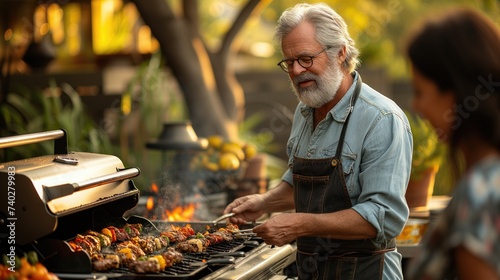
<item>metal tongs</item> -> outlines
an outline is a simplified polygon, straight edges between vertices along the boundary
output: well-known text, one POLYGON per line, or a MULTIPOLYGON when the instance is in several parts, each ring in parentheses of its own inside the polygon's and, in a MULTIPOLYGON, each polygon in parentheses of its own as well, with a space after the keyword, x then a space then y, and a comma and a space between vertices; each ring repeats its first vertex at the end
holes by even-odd
MULTIPOLYGON (((233 232, 234 236, 237 237, 256 236, 256 234, 252 232, 253 228, 249 228, 249 229, 238 230, 233 232)), ((219 217, 212 221, 213 225, 216 226, 218 222, 231 217, 235 215, 236 214, 232 212, 227 214, 226 214, 219 217)))
POLYGON ((234 232, 233 233, 235 237, 244 237, 248 236, 253 237, 251 236, 256 236, 256 233, 253 232, 253 228, 249 228, 249 229, 238 230, 234 232))
POLYGON ((236 214, 232 212, 231 213, 225 214, 219 217, 212 221, 212 223, 215 227, 216 226, 218 222, 233 216, 236 214))

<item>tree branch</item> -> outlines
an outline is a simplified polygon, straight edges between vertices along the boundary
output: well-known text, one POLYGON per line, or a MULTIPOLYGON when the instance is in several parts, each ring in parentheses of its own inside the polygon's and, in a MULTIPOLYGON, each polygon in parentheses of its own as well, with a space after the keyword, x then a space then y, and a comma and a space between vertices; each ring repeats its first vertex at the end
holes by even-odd
POLYGON ((206 54, 203 49, 199 47, 199 38, 190 33, 190 28, 185 18, 177 19, 165 0, 133 0, 144 21, 150 28, 152 33, 160 43, 161 50, 166 60, 182 91, 190 116, 193 125, 198 135, 202 137, 213 134, 219 134, 223 136, 228 136, 228 132, 226 125, 228 121, 226 113, 220 102, 216 97, 214 93, 215 88, 212 70, 207 63, 206 54))
POLYGON ((182 3, 183 11, 185 19, 189 22, 190 28, 195 35, 199 35, 199 25, 198 4, 198 0, 183 0, 182 3))
POLYGON ((254 12, 259 11, 271 1, 267 0, 262 1, 258 0, 249 0, 245 6, 242 9, 231 27, 226 34, 217 53, 211 54, 211 59, 218 91, 220 98, 229 118, 234 119, 238 123, 243 120, 245 113, 245 100, 243 90, 232 71, 228 71, 227 66, 227 59, 230 53, 232 43, 244 25, 247 20, 251 17, 254 12))
POLYGON ((226 34, 223 40, 220 48, 218 53, 221 55, 224 61, 229 53, 229 50, 235 38, 249 18, 250 18, 253 13, 261 10, 271 2, 270 0, 249 0, 242 10, 240 12, 233 24, 226 34))

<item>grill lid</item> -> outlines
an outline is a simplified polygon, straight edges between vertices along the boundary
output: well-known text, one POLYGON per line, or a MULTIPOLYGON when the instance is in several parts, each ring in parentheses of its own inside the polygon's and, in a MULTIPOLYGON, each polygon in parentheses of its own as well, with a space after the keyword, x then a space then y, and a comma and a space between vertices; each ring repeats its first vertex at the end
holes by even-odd
POLYGON ((91 153, 77 152, 68 153, 66 145, 66 134, 64 130, 59 130, 11 137, 0 138, 0 148, 17 146, 55 139, 55 152, 66 152, 62 154, 49 155, 3 163, 0 163, 0 182, 10 182, 7 190, 0 194, 1 207, 0 214, 4 221, 16 221, 16 243, 23 245, 54 232, 57 228, 59 218, 115 201, 128 196, 134 196, 134 200, 138 201, 139 192, 129 179, 138 176, 140 172, 138 168, 130 168, 126 169, 120 159, 115 156, 91 153))

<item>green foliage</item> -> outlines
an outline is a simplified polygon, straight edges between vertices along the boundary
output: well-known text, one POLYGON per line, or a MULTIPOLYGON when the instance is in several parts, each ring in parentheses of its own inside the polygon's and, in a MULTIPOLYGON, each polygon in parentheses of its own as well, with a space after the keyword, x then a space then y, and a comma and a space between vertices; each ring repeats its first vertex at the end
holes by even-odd
POLYGON ((255 132, 257 126, 265 120, 263 113, 256 113, 247 117, 239 126, 239 137, 244 141, 256 145, 257 149, 260 153, 265 153, 267 158, 267 174, 270 179, 280 179, 287 167, 287 162, 277 157, 272 155, 272 153, 281 148, 276 142, 273 142, 273 134, 269 129, 262 132, 255 132))
MULTIPOLYGON (((73 151, 80 151, 100 153, 111 153, 112 148, 111 143, 105 133, 96 126, 94 122, 86 112, 83 104, 77 92, 69 85, 63 83, 59 89, 53 80, 51 81, 49 90, 45 92, 21 87, 18 92, 9 93, 6 103, 0 105, 0 113, 7 126, 5 131, 0 132, 0 136, 9 136, 61 129, 66 130, 68 138, 68 150, 73 151), (63 102, 63 98, 67 98, 69 102, 63 102)), ((41 143, 16 147, 0 150, 0 161, 4 162, 22 158, 28 158, 53 153, 53 142, 47 141, 41 143)))
MULTIPOLYGON (((128 84, 119 106, 108 109, 116 114, 105 119, 106 131, 99 127, 89 115, 79 95, 71 86, 64 84, 58 86, 52 81, 48 91, 34 90, 21 86, 15 92, 9 93, 7 102, 0 105, 0 118, 4 119, 7 125, 6 129, 0 131, 0 137, 24 134, 59 129, 65 129, 67 133, 69 150, 116 155, 122 160, 125 166, 138 166, 141 170, 141 175, 134 180, 139 188, 149 187, 152 178, 160 173, 162 160, 160 153, 149 151, 145 148, 145 143, 159 135, 164 121, 175 121, 185 119, 186 115, 185 106, 180 97, 176 97, 170 86, 165 84, 166 79, 161 64, 161 55, 157 53, 152 55, 151 59, 141 64, 137 70, 136 74, 128 84)), ((45 142, 0 150, 0 163, 23 158, 29 158, 53 153, 53 141, 45 142)))
POLYGON ((282 147, 280 147, 275 143, 273 143, 273 133, 269 130, 264 131, 260 132, 255 132, 257 126, 265 121, 263 113, 257 112, 245 118, 239 126, 238 131, 239 137, 246 142, 250 142, 257 146, 259 151, 269 153, 275 152, 282 147))
POLYGON ((438 169, 444 160, 446 154, 446 150, 444 144, 440 142, 431 124, 426 120, 413 113, 406 112, 411 128, 413 136, 413 151, 412 168, 410 180, 420 178, 423 172, 430 168, 434 168, 438 169))
POLYGON ((150 59, 140 64, 133 78, 129 81, 125 90, 122 94, 120 108, 114 112, 112 123, 115 128, 112 133, 112 138, 117 140, 119 148, 117 155, 127 166, 138 166, 141 170, 141 175, 134 180, 140 190, 147 188, 163 171, 165 160, 161 151, 147 149, 145 144, 149 141, 155 141, 161 133, 164 122, 182 121, 187 119, 187 111, 182 98, 173 85, 169 84, 171 80, 163 70, 161 52, 155 52, 150 59))

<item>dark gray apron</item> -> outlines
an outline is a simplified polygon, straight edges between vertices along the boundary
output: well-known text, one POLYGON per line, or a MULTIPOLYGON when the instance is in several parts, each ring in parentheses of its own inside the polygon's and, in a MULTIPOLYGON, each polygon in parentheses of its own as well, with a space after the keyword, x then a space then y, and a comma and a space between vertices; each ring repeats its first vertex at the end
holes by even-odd
MULTIPOLYGON (((361 240, 341 240, 317 237, 302 237, 297 239, 297 265, 299 279, 354 279, 358 280, 363 279, 371 280, 382 279, 382 274, 384 262, 384 252, 395 249, 393 247, 388 250, 378 250, 369 239, 361 240)), ((350 115, 349 113, 343 126, 335 156, 330 158, 318 159, 310 159, 300 158, 295 155, 292 167, 296 212, 311 213, 329 213, 351 208, 351 201, 347 189, 342 166, 341 157, 345 134, 350 115)), ((362 82, 359 76, 353 96, 351 108, 353 108, 359 94, 362 82)), ((300 137, 297 142, 296 151, 300 137)))

